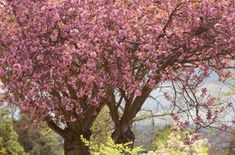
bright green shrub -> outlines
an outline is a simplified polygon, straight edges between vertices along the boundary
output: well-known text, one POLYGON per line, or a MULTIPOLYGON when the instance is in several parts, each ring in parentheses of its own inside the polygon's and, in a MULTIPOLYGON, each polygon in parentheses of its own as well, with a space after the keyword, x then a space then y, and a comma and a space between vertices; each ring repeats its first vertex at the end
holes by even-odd
POLYGON ((141 147, 136 147, 132 149, 131 149, 127 146, 131 143, 121 144, 115 144, 113 140, 109 137, 105 143, 101 144, 97 144, 87 140, 85 138, 81 137, 81 138, 85 144, 85 145, 89 146, 91 154, 92 155, 121 155, 126 154, 133 155, 137 155, 141 154, 142 150, 143 151, 145 150, 141 147))

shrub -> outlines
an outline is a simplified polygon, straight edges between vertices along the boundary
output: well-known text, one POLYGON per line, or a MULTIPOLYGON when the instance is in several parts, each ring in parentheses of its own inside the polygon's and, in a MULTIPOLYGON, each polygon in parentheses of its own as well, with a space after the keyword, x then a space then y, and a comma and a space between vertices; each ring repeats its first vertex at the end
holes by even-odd
POLYGON ((136 147, 132 149, 127 146, 131 143, 121 144, 115 144, 113 140, 109 137, 105 143, 101 144, 97 144, 93 142, 87 140, 81 136, 82 141, 86 144, 85 145, 89 146, 91 154, 92 155, 121 155, 125 154, 134 155, 138 155, 145 150, 141 147, 136 147))

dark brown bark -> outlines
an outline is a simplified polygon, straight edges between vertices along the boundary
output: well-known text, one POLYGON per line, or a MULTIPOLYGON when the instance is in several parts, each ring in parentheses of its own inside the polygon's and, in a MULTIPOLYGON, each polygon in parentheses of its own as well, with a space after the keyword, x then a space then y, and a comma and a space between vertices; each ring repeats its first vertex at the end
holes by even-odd
MULTIPOLYGON (((62 137, 64 138, 64 154, 67 155, 90 155, 89 148, 90 147, 85 146, 81 139, 81 134, 85 139, 89 140, 92 134, 91 130, 90 130, 97 116, 91 115, 93 116, 91 116, 85 120, 81 119, 76 121, 75 123, 71 123, 67 122, 67 127, 64 129, 63 129, 54 122, 50 117, 46 117, 45 120, 50 128, 62 137)), ((99 114, 101 108, 95 109, 99 114)))
POLYGON ((95 119, 92 117, 89 118, 91 119, 87 119, 86 122, 81 123, 78 119, 77 122, 73 123, 68 123, 66 128, 64 129, 63 129, 60 127, 53 121, 48 117, 46 120, 49 127, 62 137, 64 138, 64 154, 67 155, 90 155, 89 148, 90 147, 85 146, 81 139, 81 134, 85 139, 90 140, 91 135, 92 133, 90 129, 95 119))
POLYGON ((50 116, 46 117, 45 120, 50 128, 62 137, 64 138, 64 151, 65 155, 90 155, 89 148, 86 146, 84 144, 81 139, 81 135, 83 135, 84 138, 90 141, 91 133, 92 135, 91 128, 94 122, 102 108, 103 108, 104 104, 99 105, 101 106, 95 107, 90 107, 83 116, 76 120, 76 122, 72 123, 67 122, 67 127, 64 128, 64 129, 59 126, 55 121, 54 122, 50 116), (94 113, 97 113, 95 116, 94 113))

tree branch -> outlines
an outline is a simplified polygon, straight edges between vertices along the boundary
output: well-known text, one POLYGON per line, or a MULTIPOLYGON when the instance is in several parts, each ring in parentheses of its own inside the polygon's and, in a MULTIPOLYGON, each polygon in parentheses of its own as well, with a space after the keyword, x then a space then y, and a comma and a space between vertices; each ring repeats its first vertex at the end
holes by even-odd
POLYGON ((65 130, 64 130, 57 125, 50 117, 46 117, 45 120, 48 126, 54 131, 62 137, 65 138, 66 137, 66 133, 65 130))

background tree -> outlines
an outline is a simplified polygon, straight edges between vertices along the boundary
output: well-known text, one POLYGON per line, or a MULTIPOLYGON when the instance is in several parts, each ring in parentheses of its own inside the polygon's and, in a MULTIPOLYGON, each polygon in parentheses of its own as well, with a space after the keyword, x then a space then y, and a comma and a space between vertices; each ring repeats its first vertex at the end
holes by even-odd
POLYGON ((45 120, 50 127, 64 138, 65 155, 89 154, 80 137, 81 133, 88 140, 91 135, 91 128, 98 114, 105 104, 109 107, 111 117, 115 127, 112 137, 116 143, 124 143, 130 141, 134 141, 135 137, 131 130, 134 118, 153 90, 161 88, 161 84, 167 81, 177 81, 182 89, 181 96, 187 96, 184 103, 177 104, 177 89, 172 96, 165 92, 166 97, 175 107, 171 114, 184 111, 187 118, 191 120, 196 124, 196 128, 209 125, 217 118, 217 112, 209 108, 215 103, 212 98, 205 98, 205 91, 202 91, 200 103, 192 90, 207 77, 213 70, 225 78, 229 75, 220 71, 228 66, 228 60, 234 57, 234 45, 235 39, 234 35, 235 15, 233 0, 207 1, 195 1, 183 0, 173 1, 133 0, 103 1, 89 0, 85 1, 71 0, 53 1, 49 0, 39 1, 21 0, 7 0, 1 5, 0 28, 0 45, 1 49, 0 58, 0 77, 4 85, 7 102, 19 106, 23 112, 28 114, 34 122, 41 119, 45 120), (206 111, 208 117, 203 121, 200 110, 206 111), (189 112, 194 111, 194 116, 189 112))
POLYGON ((20 144, 18 140, 18 134, 14 131, 13 127, 13 123, 11 118, 10 116, 10 112, 9 110, 5 108, 1 108, 0 111, 0 154, 3 155, 28 155, 24 150, 24 149, 20 144))
POLYGON ((25 152, 29 153, 31 155, 63 155, 63 142, 62 138, 49 128, 45 122, 40 122, 36 125, 38 126, 33 126, 29 119, 24 115, 19 115, 20 118, 14 121, 14 128, 19 136, 19 140, 20 144, 24 147, 25 152))

